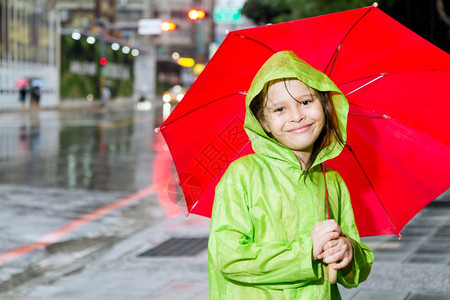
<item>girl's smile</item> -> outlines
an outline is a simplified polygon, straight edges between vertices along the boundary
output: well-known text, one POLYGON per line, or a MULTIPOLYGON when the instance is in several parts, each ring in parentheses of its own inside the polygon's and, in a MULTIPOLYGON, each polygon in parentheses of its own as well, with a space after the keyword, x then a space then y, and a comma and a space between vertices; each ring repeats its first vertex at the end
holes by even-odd
POLYGON ((289 130, 288 131, 288 132, 297 133, 301 133, 306 131, 314 124, 307 124, 309 125, 302 126, 289 130))

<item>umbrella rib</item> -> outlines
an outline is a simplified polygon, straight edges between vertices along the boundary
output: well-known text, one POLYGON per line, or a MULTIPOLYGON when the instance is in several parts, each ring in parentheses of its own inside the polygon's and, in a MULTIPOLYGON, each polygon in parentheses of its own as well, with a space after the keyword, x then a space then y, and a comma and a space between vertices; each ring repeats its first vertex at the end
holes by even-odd
POLYGON ((248 37, 243 35, 234 33, 235 32, 231 32, 228 34, 232 34, 238 37, 246 39, 254 42, 268 49, 274 53, 277 52, 271 48, 267 45, 253 38, 248 37))
POLYGON ((337 47, 325 70, 327 70, 331 63, 331 67, 330 70, 328 74, 328 77, 330 77, 335 65, 335 63, 337 60, 338 55, 341 49, 341 46, 347 37, 350 33, 361 20, 375 7, 373 6, 371 6, 352 26, 348 31, 341 41, 339 45, 337 47))
POLYGON ((242 92, 237 92, 221 97, 209 102, 197 107, 194 109, 176 118, 165 124, 161 127, 159 128, 161 129, 165 128, 167 125, 171 124, 180 119, 202 108, 221 100, 238 94, 242 94, 244 95, 247 93, 240 91, 242 92))
POLYGON ((384 205, 374 187, 366 172, 362 166, 356 155, 348 143, 347 142, 347 146, 352 155, 357 163, 359 167, 363 173, 371 188, 377 198, 379 202, 386 214, 390 223, 394 229, 397 233, 398 237, 400 238, 401 236, 396 227, 393 223, 384 205))
POLYGON ((387 119, 392 119, 391 117, 385 114, 380 113, 376 111, 365 107, 360 105, 358 105, 349 101, 349 104, 356 107, 360 108, 373 113, 378 114, 378 116, 368 115, 357 114, 353 114, 349 113, 349 115, 358 116, 370 117, 374 118, 387 119))
POLYGON ((387 73, 381 73, 379 76, 366 83, 350 92, 345 95, 345 97, 346 97, 358 91, 380 79, 387 75, 387 73))
POLYGON ((350 116, 359 117, 375 118, 378 119, 390 119, 390 117, 386 115, 378 116, 367 115, 359 114, 353 114, 349 113, 350 116))

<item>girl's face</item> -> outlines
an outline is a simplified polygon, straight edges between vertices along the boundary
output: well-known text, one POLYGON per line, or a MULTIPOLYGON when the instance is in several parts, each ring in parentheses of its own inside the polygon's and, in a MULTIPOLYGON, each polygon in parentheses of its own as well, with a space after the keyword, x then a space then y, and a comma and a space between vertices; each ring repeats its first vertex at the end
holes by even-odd
POLYGON ((323 108, 316 92, 300 81, 295 79, 291 79, 283 81, 278 81, 269 86, 266 99, 267 102, 264 108, 264 117, 261 124, 265 131, 271 133, 274 139, 290 149, 304 162, 308 160, 313 149, 314 143, 319 136, 324 126, 325 118, 323 108))

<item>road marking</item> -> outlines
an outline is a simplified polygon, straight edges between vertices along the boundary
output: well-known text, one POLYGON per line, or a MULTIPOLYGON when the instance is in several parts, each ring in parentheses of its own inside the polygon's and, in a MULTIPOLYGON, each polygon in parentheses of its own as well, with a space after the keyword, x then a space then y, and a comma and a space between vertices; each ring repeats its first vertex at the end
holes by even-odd
POLYGON ((120 198, 113 202, 97 209, 78 218, 58 229, 43 236, 39 241, 25 245, 19 247, 0 254, 0 266, 1 266, 33 251, 44 248, 59 241, 65 236, 86 224, 96 220, 103 216, 130 204, 141 200, 145 197, 150 195, 156 192, 153 186, 148 187, 140 190, 126 197, 120 198))

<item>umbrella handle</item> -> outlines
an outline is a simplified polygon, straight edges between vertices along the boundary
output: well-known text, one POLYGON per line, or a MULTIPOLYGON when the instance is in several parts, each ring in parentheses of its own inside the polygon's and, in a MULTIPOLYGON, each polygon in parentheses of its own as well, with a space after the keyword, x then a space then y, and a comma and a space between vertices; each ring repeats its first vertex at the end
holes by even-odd
POLYGON ((332 267, 337 263, 331 263, 327 265, 327 271, 328 279, 330 283, 331 284, 335 284, 337 281, 337 270, 336 270, 332 267))

